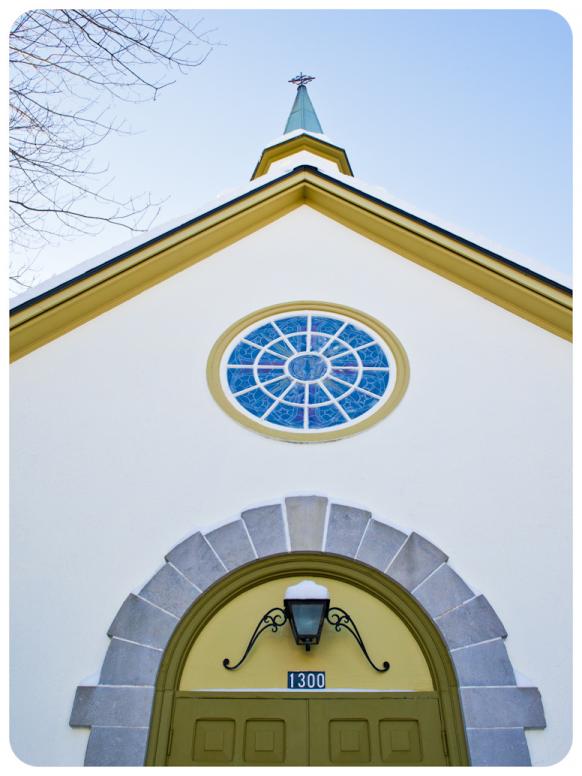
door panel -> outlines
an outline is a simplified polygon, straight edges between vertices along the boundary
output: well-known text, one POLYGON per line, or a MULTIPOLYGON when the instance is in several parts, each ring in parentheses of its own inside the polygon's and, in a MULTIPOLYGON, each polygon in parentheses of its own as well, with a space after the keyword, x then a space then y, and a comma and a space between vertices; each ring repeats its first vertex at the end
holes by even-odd
POLYGON ((438 700, 424 697, 416 699, 409 698, 333 699, 309 699, 310 738, 310 765, 447 765, 447 759, 444 751, 438 700))
POLYGON ((259 765, 381 765, 392 766, 447 765, 448 761, 444 750, 438 698, 434 694, 410 696, 346 695, 340 698, 308 695, 295 696, 286 694, 278 697, 204 697, 178 696, 175 701, 171 740, 167 764, 188 766, 259 765))
POLYGON ((195 698, 177 697, 175 706, 172 737, 168 765, 304 765, 308 765, 308 734, 307 699, 195 698))

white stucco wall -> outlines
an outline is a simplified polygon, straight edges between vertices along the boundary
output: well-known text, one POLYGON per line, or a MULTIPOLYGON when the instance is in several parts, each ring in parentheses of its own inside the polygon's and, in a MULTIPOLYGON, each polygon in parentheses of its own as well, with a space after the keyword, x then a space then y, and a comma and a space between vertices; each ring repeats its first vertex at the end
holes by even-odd
POLYGON ((570 344, 375 244, 304 206, 282 219, 19 360, 12 366, 12 744, 19 757, 32 764, 82 764, 87 733, 67 726, 76 685, 99 670, 108 644, 106 631, 127 593, 137 590, 162 565, 164 553, 197 528, 211 526, 255 504, 274 502, 287 495, 317 493, 366 508, 405 529, 419 532, 449 554, 452 566, 491 602, 510 633, 506 643, 513 665, 542 691, 548 730, 527 733, 533 763, 554 763, 566 753, 570 740, 570 426, 570 344), (222 412, 208 392, 205 374, 207 355, 218 336, 237 319, 263 306, 298 299, 319 299, 356 307, 382 320, 402 341, 411 363, 410 388, 394 412, 369 430, 336 443, 303 445, 274 441, 247 430, 222 412))

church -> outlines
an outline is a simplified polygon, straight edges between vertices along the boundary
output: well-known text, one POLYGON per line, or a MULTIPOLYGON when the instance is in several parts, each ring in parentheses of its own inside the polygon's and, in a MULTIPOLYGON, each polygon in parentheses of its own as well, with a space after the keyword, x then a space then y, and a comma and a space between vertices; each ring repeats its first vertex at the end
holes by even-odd
POLYGON ((263 148, 249 182, 207 208, 67 271, 14 298, 11 307, 11 746, 24 763, 47 766, 372 765, 550 765, 565 758, 571 743, 572 656, 571 609, 571 289, 382 199, 376 187, 355 178, 346 149, 325 135, 306 88, 312 77, 301 74, 284 134, 263 148))

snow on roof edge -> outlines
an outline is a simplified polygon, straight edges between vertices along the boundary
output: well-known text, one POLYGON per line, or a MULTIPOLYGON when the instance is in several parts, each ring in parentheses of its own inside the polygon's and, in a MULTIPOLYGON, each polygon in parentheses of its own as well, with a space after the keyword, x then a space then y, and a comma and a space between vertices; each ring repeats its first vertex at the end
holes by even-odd
MULTIPOLYGON (((239 197, 243 196, 281 176, 281 172, 277 170, 265 174, 239 187, 227 189, 195 210, 170 220, 112 248, 50 277, 10 299, 9 309, 12 310, 80 277, 84 274, 180 227, 239 197)), ((532 271, 551 282, 557 283, 571 290, 572 286, 572 276, 551 267, 540 261, 494 243, 483 236, 464 232, 455 225, 428 211, 421 211, 410 203, 395 196, 382 186, 370 184, 355 177, 337 172, 331 174, 327 168, 322 174, 335 178, 340 182, 382 201, 387 205, 398 208, 456 236, 494 253, 526 270, 532 271)), ((273 144, 306 131, 295 130, 277 139, 273 144)), ((292 171, 294 164, 290 165, 282 174, 292 171)), ((316 136, 329 140, 324 135, 316 136)))
POLYGON ((280 177, 280 172, 274 172, 260 177, 237 188, 233 187, 223 191, 213 199, 207 201, 194 210, 169 220, 151 229, 114 246, 106 251, 102 252, 44 280, 32 287, 12 297, 10 301, 10 310, 75 279, 92 270, 168 233, 185 225, 194 219, 202 216, 223 205, 260 187, 271 180, 280 177))

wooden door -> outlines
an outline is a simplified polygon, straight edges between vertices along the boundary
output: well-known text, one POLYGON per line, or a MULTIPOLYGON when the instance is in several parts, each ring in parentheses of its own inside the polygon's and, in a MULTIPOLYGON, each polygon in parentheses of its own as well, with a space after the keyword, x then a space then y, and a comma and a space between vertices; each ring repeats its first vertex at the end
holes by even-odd
POLYGON ((309 701, 310 749, 310 765, 371 765, 400 766, 447 765, 446 742, 442 729, 438 698, 433 697, 381 698, 352 699, 348 696, 340 699, 314 699, 309 701))
POLYGON ((168 749, 167 765, 192 766, 246 765, 250 766, 363 765, 403 766, 447 765, 446 739, 443 732, 438 699, 434 693, 407 695, 347 694, 295 695, 285 694, 257 696, 227 696, 216 694, 194 698, 190 693, 180 693, 175 702, 171 736, 168 749))
POLYGON ((173 724, 167 765, 193 766, 264 765, 308 765, 308 702, 304 699, 221 697, 178 697, 175 704, 173 724))

